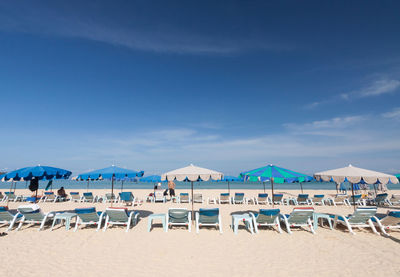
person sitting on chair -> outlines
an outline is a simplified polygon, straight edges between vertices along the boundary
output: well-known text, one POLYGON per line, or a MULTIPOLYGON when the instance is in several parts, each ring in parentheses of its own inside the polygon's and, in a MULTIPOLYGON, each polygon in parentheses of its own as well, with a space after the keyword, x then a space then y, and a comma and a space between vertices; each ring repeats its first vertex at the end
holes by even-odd
POLYGON ((65 198, 67 197, 67 195, 64 189, 64 187, 61 187, 57 192, 58 196, 65 198))

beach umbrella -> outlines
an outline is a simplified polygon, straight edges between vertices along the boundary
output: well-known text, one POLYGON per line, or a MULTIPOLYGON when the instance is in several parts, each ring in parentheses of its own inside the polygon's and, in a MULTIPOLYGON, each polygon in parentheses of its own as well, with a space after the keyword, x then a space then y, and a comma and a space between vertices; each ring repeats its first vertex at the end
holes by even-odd
MULTIPOLYGON (((9 172, 0 176, 0 181, 11 181, 12 183, 16 181, 26 181, 37 182, 40 180, 64 179, 68 179, 72 173, 72 172, 64 169, 47 166, 38 165, 38 166, 22 168, 14 171, 9 172)), ((37 188, 36 190, 36 197, 37 195, 37 188)))
POLYGON ((92 180, 98 180, 111 179, 112 183, 111 193, 113 194, 114 186, 114 182, 116 179, 131 178, 138 177, 142 177, 144 173, 143 171, 136 171, 122 168, 112 165, 112 166, 96 170, 78 175, 76 180, 87 180, 89 186, 89 181, 92 180))
MULTIPOLYGON (((161 182, 161 176, 159 175, 151 175, 149 176, 143 177, 138 180, 141 182, 149 182, 154 183, 161 182)), ((166 181, 165 179, 164 182, 166 181)))
POLYGON ((161 175, 161 180, 174 181, 174 180, 179 181, 186 181, 191 182, 191 191, 192 213, 192 217, 194 220, 193 207, 193 182, 200 181, 216 180, 220 180, 225 176, 220 172, 192 165, 191 163, 189 166, 181 168, 165 173, 161 175))
POLYGON ((348 181, 351 185, 353 201, 354 208, 355 210, 354 192, 354 188, 353 184, 363 183, 376 185, 377 183, 380 187, 384 187, 389 182, 396 184, 400 182, 395 176, 375 171, 364 169, 349 165, 349 166, 341 168, 320 172, 314 174, 315 179, 319 181, 331 182, 332 181, 338 184, 348 181))
POLYGON ((272 190, 272 198, 274 193, 274 183, 290 183, 299 182, 303 193, 302 182, 308 182, 314 179, 312 177, 307 175, 273 165, 268 165, 266 166, 251 170, 240 173, 239 177, 249 181, 259 181, 263 182, 264 188, 265 193, 265 182, 270 181, 272 190))
POLYGON ((396 174, 395 176, 400 180, 400 174, 396 174))

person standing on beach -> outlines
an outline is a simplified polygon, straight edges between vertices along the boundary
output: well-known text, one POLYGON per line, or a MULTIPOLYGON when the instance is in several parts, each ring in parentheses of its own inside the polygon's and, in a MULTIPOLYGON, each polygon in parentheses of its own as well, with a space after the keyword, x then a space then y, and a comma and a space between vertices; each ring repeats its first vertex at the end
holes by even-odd
POLYGON ((170 196, 171 197, 175 196, 175 188, 176 186, 174 182, 173 181, 169 181, 168 183, 168 187, 170 196))

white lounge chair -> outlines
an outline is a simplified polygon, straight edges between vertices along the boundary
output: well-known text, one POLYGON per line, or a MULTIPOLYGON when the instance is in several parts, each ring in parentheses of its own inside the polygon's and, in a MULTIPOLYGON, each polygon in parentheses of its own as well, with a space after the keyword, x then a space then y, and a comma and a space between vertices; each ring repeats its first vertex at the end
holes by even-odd
POLYGON ((220 195, 217 200, 217 203, 220 204, 230 204, 231 202, 230 198, 230 194, 228 193, 220 193, 220 195))
POLYGON ((154 202, 161 202, 166 203, 166 196, 164 196, 164 192, 161 190, 157 190, 156 192, 155 190, 154 198, 154 202))
POLYGON ((358 207, 354 213, 347 216, 331 215, 334 220, 334 225, 336 228, 337 222, 347 227, 350 233, 354 235, 353 228, 361 228, 370 227, 374 233, 379 235, 373 223, 372 219, 379 221, 379 219, 375 216, 377 211, 377 207, 358 207))
POLYGON ((79 225, 93 225, 97 226, 96 232, 97 230, 98 232, 101 227, 102 222, 105 215, 105 212, 97 212, 95 208, 91 207, 92 208, 79 208, 75 209, 75 213, 77 214, 77 218, 74 230, 75 233, 78 229, 79 225))
POLYGON ((387 231, 395 229, 400 229, 400 211, 388 211, 386 215, 382 216, 375 216, 379 219, 377 221, 375 217, 372 218, 373 223, 378 226, 379 226, 381 230, 384 235, 389 236, 388 232, 387 231))
POLYGON ((200 193, 194 193, 193 198, 194 203, 202 203, 200 204, 204 203, 202 194, 200 193))
POLYGON ((5 207, 1 206, 0 209, 0 224, 9 224, 9 226, 7 229, 7 231, 13 230, 12 229, 15 223, 18 223, 22 218, 22 214, 18 213, 11 213, 8 209, 8 207, 5 207))
POLYGON ((286 227, 287 230, 289 234, 292 234, 291 228, 294 227, 309 227, 312 234, 316 234, 312 224, 311 219, 313 215, 314 211, 314 208, 310 207, 296 207, 298 208, 294 208, 290 215, 281 215, 281 220, 285 223, 286 227))
POLYGON ((70 192, 70 201, 73 202, 81 202, 82 198, 79 193, 80 192, 70 192))
POLYGON ((192 221, 191 212, 184 208, 169 208, 167 216, 167 224, 168 228, 172 227, 173 226, 186 226, 188 227, 188 231, 191 232, 191 227, 192 221))
POLYGON ((282 229, 281 231, 279 216, 280 216, 280 210, 278 209, 260 209, 258 213, 249 212, 253 220, 253 224, 255 229, 255 232, 258 233, 258 227, 263 226, 273 227, 277 227, 279 233, 282 233, 282 229))
POLYGON ((109 226, 110 225, 122 225, 127 226, 126 228, 126 232, 128 232, 131 226, 135 226, 137 224, 139 213, 134 211, 128 212, 127 208, 123 208, 109 207, 111 208, 106 208, 105 214, 106 218, 105 224, 103 230, 104 232, 109 226))
POLYGON ((349 206, 350 204, 348 198, 349 196, 346 194, 337 194, 333 197, 327 198, 327 202, 331 205, 337 206, 338 205, 342 205, 349 206))
POLYGON ((200 209, 199 212, 196 212, 196 232, 199 233, 199 228, 203 226, 214 226, 217 228, 219 228, 219 232, 222 233, 222 223, 221 216, 219 212, 219 208, 214 208, 212 209, 200 209))
POLYGON ((32 204, 34 205, 23 205, 18 207, 18 212, 23 215, 22 216, 18 226, 17 231, 21 229, 21 228, 24 223, 31 224, 40 224, 39 231, 41 231, 44 227, 45 223, 49 222, 52 220, 56 213, 54 212, 43 213, 40 208, 37 204, 32 204))
POLYGON ((180 193, 178 200, 179 203, 190 203, 191 199, 190 198, 189 193, 180 193))

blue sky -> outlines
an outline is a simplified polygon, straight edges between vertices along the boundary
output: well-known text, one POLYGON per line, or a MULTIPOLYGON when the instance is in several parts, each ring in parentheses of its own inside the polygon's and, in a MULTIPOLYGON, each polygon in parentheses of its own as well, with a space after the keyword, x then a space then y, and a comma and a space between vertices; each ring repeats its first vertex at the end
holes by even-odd
POLYGON ((392 1, 220 1, 142 1, 4 1, 0 5, 0 83, 2 130, 0 137, 1 169, 9 170, 35 164, 60 166, 78 173, 115 164, 120 166, 159 174, 191 163, 233 174, 271 163, 302 172, 309 173, 353 164, 358 166, 390 173, 400 172, 400 53, 399 18, 400 3, 392 1))

